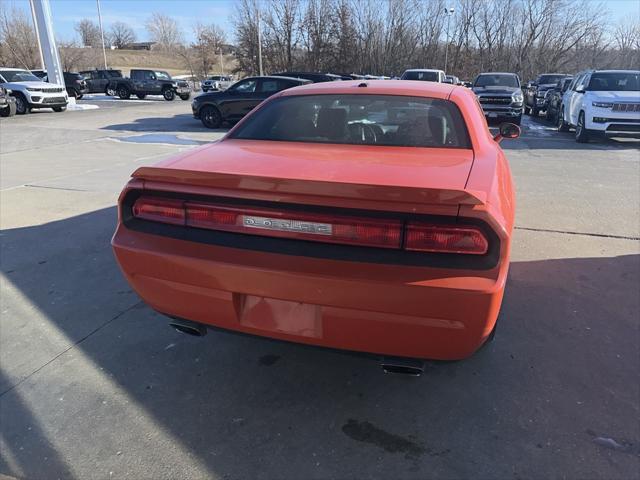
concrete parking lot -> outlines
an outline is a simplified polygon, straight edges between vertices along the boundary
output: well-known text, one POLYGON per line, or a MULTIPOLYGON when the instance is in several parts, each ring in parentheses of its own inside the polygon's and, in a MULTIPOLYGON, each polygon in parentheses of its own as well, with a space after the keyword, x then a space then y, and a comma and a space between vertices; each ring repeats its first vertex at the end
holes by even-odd
POLYGON ((197 339, 170 330, 165 319, 144 305, 122 278, 108 244, 116 222, 116 197, 134 168, 221 137, 191 118, 189 102, 152 100, 123 102, 94 96, 80 102, 101 108, 61 114, 46 112, 0 120, 1 323, 0 342, 0 474, 21 478, 214 478, 229 479, 372 478, 523 479, 527 478, 640 479, 640 319, 640 142, 629 140, 577 145, 570 134, 558 134, 542 120, 525 119, 522 138, 504 144, 516 181, 518 208, 510 276, 495 341, 468 360, 454 363, 429 363, 421 379, 386 375, 369 359, 216 332, 197 339))

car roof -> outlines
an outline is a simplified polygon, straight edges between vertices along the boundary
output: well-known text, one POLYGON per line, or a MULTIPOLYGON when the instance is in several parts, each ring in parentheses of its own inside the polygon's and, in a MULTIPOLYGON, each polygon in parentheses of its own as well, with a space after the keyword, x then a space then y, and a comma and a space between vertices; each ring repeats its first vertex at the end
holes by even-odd
POLYGON ((583 72, 581 73, 588 73, 586 72, 593 73, 640 73, 640 70, 618 70, 611 69, 607 70, 591 70, 583 72))
POLYGON ((515 73, 511 72, 482 72, 478 74, 478 76, 483 75, 506 75, 519 76, 515 73))
POLYGON ((419 82, 408 80, 399 80, 395 81, 381 80, 352 80, 349 81, 313 83, 282 91, 280 95, 286 96, 320 94, 369 94, 426 97, 439 98, 444 99, 448 98, 452 91, 457 88, 465 88, 456 86, 434 82, 419 82), (367 87, 360 87, 364 84, 367 87))
POLYGON ((14 68, 4 67, 0 67, 0 69, 7 71, 25 71, 29 72, 31 70, 20 68, 14 68))
POLYGON ((415 69, 408 69, 404 71, 406 72, 444 72, 443 70, 437 69, 426 69, 419 68, 415 69))
POLYGON ((309 80, 295 77, 291 77, 281 76, 272 75, 270 76, 258 76, 246 77, 241 80, 252 79, 264 79, 281 80, 283 79, 295 81, 303 83, 311 83, 311 81, 309 80))

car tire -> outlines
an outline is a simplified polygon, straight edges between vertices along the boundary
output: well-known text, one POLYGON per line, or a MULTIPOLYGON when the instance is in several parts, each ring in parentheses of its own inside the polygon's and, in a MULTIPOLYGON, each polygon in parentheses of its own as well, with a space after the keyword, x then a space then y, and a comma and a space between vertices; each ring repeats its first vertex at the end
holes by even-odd
POLYGON ((553 123, 557 120, 554 117, 554 116, 549 108, 548 107, 545 113, 545 119, 550 122, 553 123))
POLYGON ((576 142, 581 143, 588 143, 591 136, 589 130, 585 126, 586 121, 585 120, 585 114, 582 110, 579 114, 575 132, 575 136, 576 142))
POLYGON ((512 120, 512 124, 513 123, 516 125, 520 126, 522 121, 522 114, 512 120))
POLYGON ((222 121, 222 117, 219 111, 215 106, 210 105, 206 105, 200 109, 200 118, 202 123, 206 128, 215 129, 220 128, 222 121))
POLYGON ((531 110, 531 116, 536 117, 540 116, 539 115, 539 109, 537 107, 533 107, 531 110))
POLYGON ((9 102, 7 107, 0 110, 0 117, 10 117, 15 115, 16 113, 16 102, 9 102))
POLYGON ((107 87, 105 90, 105 95, 110 96, 116 96, 117 94, 116 90, 112 89, 107 87))
POLYGON ((137 98, 141 100, 145 99, 146 98, 146 94, 136 94, 137 98))
POLYGON ((31 108, 29 106, 27 101, 23 94, 19 93, 15 93, 14 97, 16 101, 16 113, 20 115, 27 114, 31 112, 31 108))
POLYGON ((130 90, 127 86, 123 85, 117 88, 117 95, 118 95, 120 99, 127 100, 130 98, 131 94, 130 90))
POLYGON ((66 111, 67 107, 65 106, 60 106, 58 107, 52 107, 53 111, 57 113, 66 111))
POLYGON ((185 101, 189 100, 191 95, 189 94, 182 94, 184 95, 180 95, 180 98, 184 101, 185 101))
POLYGON ((83 98, 83 94, 76 94, 76 100, 81 100, 83 98))
POLYGON ((165 100, 169 101, 173 101, 175 98, 175 93, 173 89, 169 88, 165 88, 162 92, 162 94, 165 100))
POLYGON ((569 124, 567 124, 564 120, 564 109, 560 108, 557 115, 557 128, 558 132, 569 132, 570 128, 569 124))
POLYGON ((524 114, 527 115, 531 115, 531 111, 529 107, 525 105, 524 108, 524 114))

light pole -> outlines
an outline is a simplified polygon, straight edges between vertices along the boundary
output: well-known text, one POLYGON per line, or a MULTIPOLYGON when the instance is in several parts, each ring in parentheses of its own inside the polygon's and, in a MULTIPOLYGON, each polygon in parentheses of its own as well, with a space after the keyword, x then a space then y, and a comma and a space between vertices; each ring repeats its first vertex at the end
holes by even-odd
POLYGON ((257 27, 258 49, 259 76, 263 76, 262 50, 262 39, 261 35, 260 14, 260 7, 259 0, 256 1, 257 21, 257 27))
POLYGON ((104 62, 104 66, 105 70, 108 69, 107 64, 104 35, 100 5, 100 0, 96 0, 99 20, 99 25, 101 34, 102 46, 104 62))
POLYGON ((447 18, 446 38, 445 53, 445 57, 444 68, 445 74, 447 73, 448 57, 449 37, 450 19, 453 14, 454 14, 455 10, 454 8, 449 8, 445 7, 444 11, 447 18))

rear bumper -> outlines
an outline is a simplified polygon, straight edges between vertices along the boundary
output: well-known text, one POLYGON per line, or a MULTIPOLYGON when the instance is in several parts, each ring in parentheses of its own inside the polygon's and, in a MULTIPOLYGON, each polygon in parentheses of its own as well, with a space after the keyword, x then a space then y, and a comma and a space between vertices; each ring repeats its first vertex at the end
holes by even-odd
POLYGON ((414 267, 382 266, 367 267, 356 263, 250 251, 196 243, 133 231, 120 224, 112 240, 115 255, 128 281, 145 302, 162 313, 234 331, 311 345, 386 355, 447 360, 461 359, 470 355, 482 345, 494 327, 502 300, 509 261, 502 261, 492 272, 450 271, 414 267))

